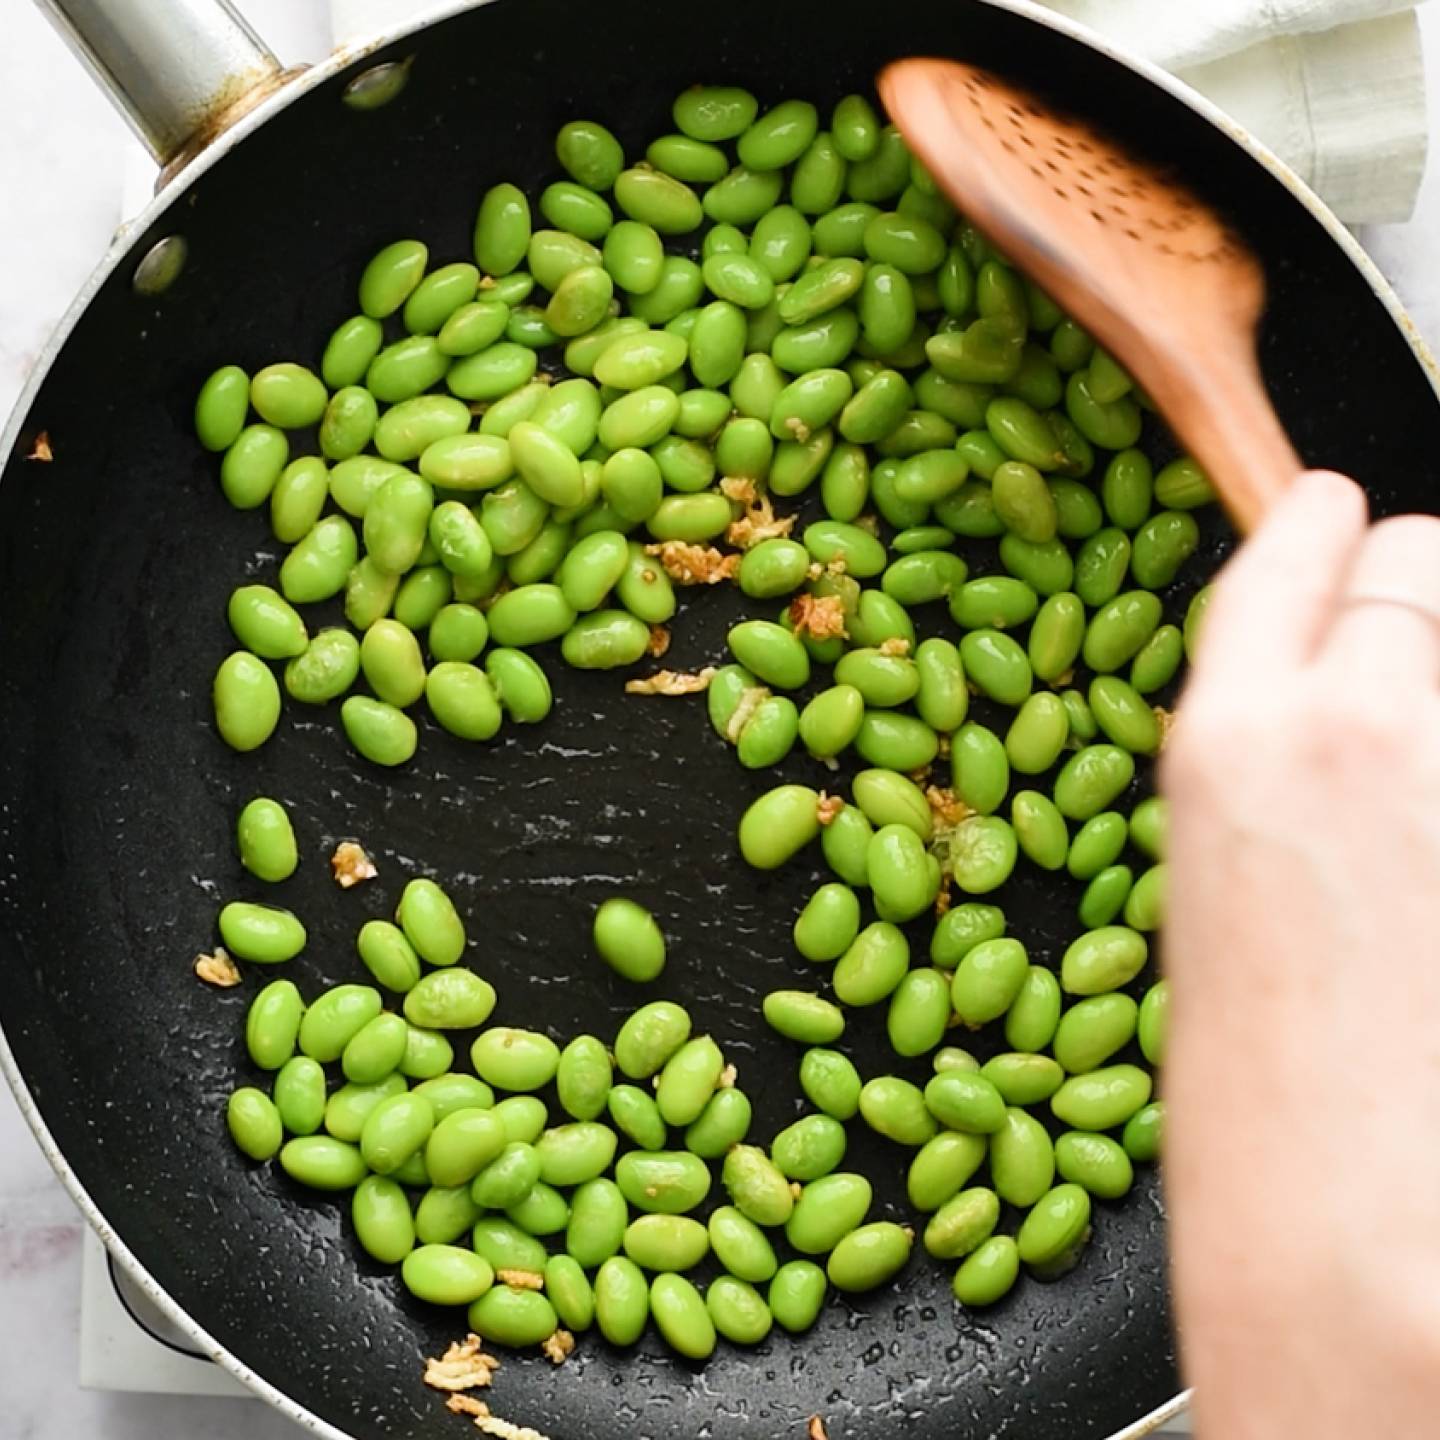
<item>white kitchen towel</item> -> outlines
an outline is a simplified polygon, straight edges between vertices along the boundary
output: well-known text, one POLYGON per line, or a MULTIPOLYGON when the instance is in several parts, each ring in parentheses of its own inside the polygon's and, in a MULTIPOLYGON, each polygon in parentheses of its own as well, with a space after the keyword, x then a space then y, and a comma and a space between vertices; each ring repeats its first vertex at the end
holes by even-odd
MULTIPOLYGON (((1402 220, 1410 214, 1425 166, 1427 122, 1422 53, 1413 0, 1038 0, 1043 4, 1109 37, 1123 47, 1172 70, 1264 141, 1350 224, 1402 220)), ((336 44, 375 34, 416 16, 417 0, 329 0, 336 44)))

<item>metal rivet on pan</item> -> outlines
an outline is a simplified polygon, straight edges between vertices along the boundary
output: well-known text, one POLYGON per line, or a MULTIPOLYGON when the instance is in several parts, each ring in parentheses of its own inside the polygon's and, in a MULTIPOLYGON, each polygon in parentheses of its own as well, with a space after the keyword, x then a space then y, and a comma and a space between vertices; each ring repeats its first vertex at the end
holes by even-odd
POLYGON ((139 294, 147 296, 159 296, 169 289, 182 273, 188 257, 188 243, 182 235, 171 235, 155 243, 138 264, 132 278, 132 287, 139 294))
POLYGON ((393 101, 405 88, 414 56, 401 61, 384 63, 364 70, 348 83, 342 95, 343 102, 351 108, 359 110, 377 109, 393 101))

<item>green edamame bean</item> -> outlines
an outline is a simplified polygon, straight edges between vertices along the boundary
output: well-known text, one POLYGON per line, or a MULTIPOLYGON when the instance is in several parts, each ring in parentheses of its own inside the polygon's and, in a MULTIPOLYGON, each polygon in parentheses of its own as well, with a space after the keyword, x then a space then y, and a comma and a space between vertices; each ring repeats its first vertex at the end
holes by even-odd
POLYGON ((902 556, 887 567, 882 578, 882 589, 901 604, 911 606, 946 598, 963 588, 967 569, 964 560, 947 550, 922 549, 902 556))
POLYGON ((276 538, 286 544, 293 544, 308 533, 318 520, 329 495, 329 473, 323 460, 313 456, 305 456, 290 462, 281 473, 270 495, 271 528, 276 538))
POLYGON ((322 1067, 308 1056, 293 1056, 280 1067, 273 1086, 273 1102, 286 1131, 297 1136, 311 1135, 321 1127, 326 1107, 326 1082, 322 1067))
POLYGON ((1136 880, 1125 902, 1123 915, 1126 926, 1138 931, 1152 931, 1160 928, 1163 922, 1167 867, 1161 862, 1144 871, 1136 880))
POLYGON ((1053 1040, 1053 1052, 1060 1065, 1073 1076, 1097 1069, 1128 1043, 1136 1033, 1138 1014, 1136 1002, 1129 996, 1111 993, 1091 996, 1070 1007, 1061 1020, 1053 1040))
POLYGON ((1148 591, 1134 590, 1120 595, 1101 606, 1091 620, 1087 629, 1082 654, 1086 665, 1097 672, 1106 673, 1115 671, 1137 654, 1158 627, 1161 616, 1161 601, 1148 591))
POLYGON ((840 1241, 862 1223, 872 1201, 872 1186, 863 1175, 842 1172, 827 1175, 805 1184, 785 1225, 786 1242, 803 1254, 816 1255, 831 1252, 840 1241))
POLYGON ((658 1072, 690 1038, 691 1022, 688 1013, 680 1006, 668 1001, 656 1001, 641 1007, 625 1021, 616 1037, 614 1051, 617 1064, 622 1072, 632 1079, 646 1079, 658 1072))
POLYGON ((376 357, 367 370, 364 383, 377 400, 387 404, 394 404, 419 395, 440 381, 451 367, 451 358, 442 351, 436 338, 432 336, 410 336, 386 347, 376 357))
POLYGON ((846 1133, 843 1126, 829 1115, 808 1115, 781 1130, 771 1144, 771 1159, 789 1180, 805 1182, 814 1180, 835 1170, 844 1158, 846 1147, 846 1133))
POLYGON ((1004 820, 994 816, 972 815, 963 820, 952 834, 950 853, 952 875, 959 889, 970 895, 986 894, 1002 885, 1009 877, 1015 865, 1018 846, 1014 828, 1004 820))
POLYGON ((1080 995, 1100 995, 1119 989, 1140 973, 1148 957, 1148 947, 1143 935, 1126 926, 1107 925, 1087 932, 1072 942, 1061 961, 1061 985, 1068 993, 1080 995))
POLYGON ((299 990, 290 980, 277 980, 265 986, 256 996, 247 1012, 246 1033, 247 1050, 253 1062, 263 1070, 279 1070, 293 1055, 304 1009, 299 990))
POLYGON ((1169 980, 1161 980, 1150 987, 1140 1005, 1138 1017, 1138 1037, 1141 1050, 1148 1062, 1158 1067, 1164 1065, 1169 1005, 1169 980))
POLYGON ((948 1129, 968 1134, 992 1134, 1004 1124, 1005 1102, 994 1084, 984 1074, 954 1069, 938 1072, 927 1084, 923 1093, 926 1109, 948 1129))
POLYGON ((1050 1098, 1064 1081, 1065 1073, 1059 1062, 1043 1055, 1022 1053, 1003 1053, 993 1057, 982 1067, 981 1074, 991 1081, 1008 1106, 1029 1106, 1050 1098))
POLYGON ((823 1305, 826 1292, 826 1274, 817 1264, 806 1260, 794 1260, 782 1265, 770 1283, 767 1293, 767 1302, 777 1324, 792 1334, 802 1333, 813 1326, 823 1305))
POLYGON ((649 1315, 649 1287, 641 1269, 625 1256, 611 1255, 601 1264, 595 1280, 595 1301, 596 1323, 605 1339, 612 1344, 622 1346, 633 1345, 643 1332, 649 1315))
POLYGON ((628 1152, 621 1156, 615 1167, 615 1180, 626 1200, 642 1212, 669 1215, 682 1215, 700 1206, 708 1195, 711 1184, 710 1172, 703 1160, 688 1151, 641 1151, 628 1152))
POLYGON ((1155 499, 1169 510, 1192 510, 1217 499, 1214 488, 1202 468, 1191 457, 1182 457, 1164 466, 1155 478, 1154 491, 1155 499))
POLYGON ((474 1251, 485 1258, 496 1270, 519 1270, 541 1276, 547 1259, 544 1244, 510 1221, 494 1215, 483 1214, 473 1227, 471 1239, 474 1251))
POLYGON ((650 1312, 662 1337, 671 1348, 687 1359, 702 1360, 713 1354, 716 1342, 716 1328, 700 1292, 680 1274, 663 1273, 656 1276, 650 1287, 650 1312))
POLYGON ((801 1062, 799 1076, 802 1089, 811 1103, 831 1118, 842 1121, 852 1118, 858 1111, 862 1081, 852 1062, 839 1052, 821 1048, 806 1050, 801 1062))
MULTIPOLYGON (((756 869, 776 869, 816 837, 821 828, 817 813, 818 793, 809 787, 798 785, 781 785, 767 792, 752 803, 741 818, 738 833, 740 851, 746 862, 756 869)), ((808 658, 801 652, 808 673, 808 658)), ((765 622, 744 622, 758 625, 765 622)))
POLYGON ((1159 1158, 1161 1147, 1164 1118, 1164 1102, 1157 1101, 1143 1107, 1127 1121, 1122 1133, 1122 1147, 1131 1160, 1137 1163, 1149 1163, 1159 1158))
POLYGON ((1150 1100, 1152 1085, 1151 1075, 1136 1066, 1122 1064, 1097 1069, 1068 1079, 1051 1099, 1051 1108, 1056 1117, 1073 1128, 1090 1131, 1102 1131, 1121 1126, 1150 1100))
POLYGON ((547 1260, 544 1273, 545 1291, 555 1310, 560 1324, 573 1332, 582 1332, 589 1329, 594 1321, 596 1308, 594 1289, 579 1262, 569 1255, 553 1255, 547 1260))
POLYGON ((753 95, 739 87, 695 86, 679 94, 674 103, 673 114, 677 128, 685 135, 697 140, 712 143, 736 138, 748 128, 758 111, 758 103, 753 95))
POLYGON ((467 405, 451 396, 424 395, 403 401, 387 410, 375 428, 375 445, 384 458, 396 463, 418 459, 435 441, 466 434, 472 419, 467 405))
POLYGON ((781 1035, 807 1045, 825 1044, 838 1039, 845 1029, 845 1019, 840 1008, 817 994, 793 990, 778 990, 769 993, 763 1001, 762 1010, 767 1023, 781 1035))
POLYGON ((391 1174, 424 1147, 435 1125, 433 1109, 426 1097, 411 1093, 394 1095, 380 1101, 365 1120, 360 1139, 360 1150, 366 1164, 378 1174, 391 1174))
MULTIPOLYGON (((508 1146, 503 1123, 492 1109, 466 1106, 452 1110, 448 1108, 452 1101, 441 1091, 427 1091, 417 1088, 413 1093, 436 1098, 432 1105, 436 1123, 425 1144, 426 1167, 433 1183, 444 1188, 466 1185, 497 1162, 508 1146), (447 1113, 439 1114, 441 1099, 447 1113)), ((490 1203, 483 1191, 474 1197, 477 1206, 490 1203)), ((538 1167, 528 1181, 533 1184, 538 1167)))
POLYGON ((836 995, 845 1005, 860 1006, 875 1004, 891 995, 909 968, 909 946, 903 933, 889 921, 876 921, 864 927, 837 962, 832 977, 836 995))
POLYGON ((559 1062, 559 1047, 548 1037, 537 1032, 510 1027, 495 1027, 481 1033, 473 1043, 470 1054, 476 1072, 482 1079, 496 1087, 511 1092, 528 1092, 540 1089, 553 1079, 559 1062))
POLYGON ((522 651, 511 648, 500 648, 491 651, 486 660, 486 672, 506 713, 518 723, 537 723, 548 714, 553 701, 548 680, 536 662, 522 651))
POLYGON ((396 1073, 375 1084, 367 1085, 347 1083, 333 1092, 323 1106, 323 1122, 326 1132, 334 1138, 348 1143, 358 1141, 370 1114, 382 1100, 405 1092, 405 1078, 396 1073))
POLYGON ((632 664, 643 656, 650 641, 650 631, 646 625, 628 612, 616 609, 594 611, 578 619, 562 638, 562 656, 571 667, 583 669, 609 669, 632 664))
POLYGON ((367 681, 380 699, 400 708, 413 704, 426 689, 426 672, 417 639, 409 629, 394 620, 377 620, 366 632, 360 646, 361 665, 367 681))
POLYGON ((1131 661, 1130 684, 1140 695, 1149 695, 1163 689, 1175 677, 1184 656, 1182 631, 1174 625, 1167 624, 1159 626, 1131 661))
POLYGON ((1005 1111, 1004 1124, 991 1136, 989 1154, 992 1183, 997 1194, 1007 1203, 1023 1208, 1033 1205, 1048 1191, 1053 1182, 1055 1165, 1053 1145, 1043 1125, 1020 1107, 1010 1106, 1005 1111))
POLYGON ((311 640, 304 653, 292 660, 284 670, 285 691, 294 699, 309 704, 322 704, 343 694, 353 683, 360 670, 360 647, 353 635, 344 629, 330 628, 318 632, 311 640))
POLYGON ((541 1163, 540 1179, 548 1185, 570 1187, 599 1177, 610 1167, 617 1144, 615 1132, 605 1125, 592 1121, 575 1121, 548 1129, 540 1136, 535 1147, 541 1163))
POLYGON ((951 753, 952 785, 957 796, 973 811, 981 815, 988 815, 1001 803, 1009 787, 1009 760, 1007 748, 990 729, 974 722, 962 725, 952 738, 951 753))
MULTIPOLYGON (((536 1182, 520 1201, 506 1208, 506 1217, 528 1234, 539 1236, 554 1235, 565 1229, 569 1218, 569 1206, 563 1195, 552 1186, 542 1180, 536 1182)), ((547 1260, 547 1277, 550 1264, 547 1260)))
POLYGON ((872 105, 864 95, 852 94, 840 99, 832 114, 831 128, 836 149, 845 160, 852 162, 864 161, 872 157, 880 145, 880 125, 872 105))
POLYGON ((447 1073, 454 1060, 454 1047, 443 1035, 407 1023, 406 1043, 398 1068, 401 1074, 411 1078, 426 1080, 436 1078, 447 1073))
POLYGON ((294 545, 282 563, 280 573, 281 590, 286 599, 294 603, 315 603, 332 597, 344 588, 347 576, 359 557, 355 530, 344 516, 329 516, 320 520, 307 535, 294 545))
POLYGON ((1003 632, 988 627, 969 631, 960 641, 960 652, 965 674, 987 697, 1007 705, 1019 706, 1029 695, 1034 680, 1026 653, 1013 638, 1003 632))
POLYGON ((809 960, 828 961, 838 959, 854 940, 859 931, 860 907, 856 893, 846 885, 830 882, 815 891, 797 919, 793 931, 796 948, 809 960))
POLYGON ((454 1305, 471 1304, 487 1294, 494 1284, 494 1269, 488 1260, 472 1251, 448 1244, 423 1244, 403 1256, 402 1279, 408 1291, 419 1299, 435 1304, 454 1305))
POLYGON ((1024 945, 1011 938, 986 939, 971 947, 958 963, 952 983, 952 1002, 963 1023, 976 1028, 1003 1015, 1018 996, 1027 977, 1029 966, 1024 945))
POLYGON ((1062 700, 1052 692, 1039 692, 1029 696, 1020 707, 1006 735, 1005 750, 1010 767, 1018 773, 1030 775, 1041 774, 1050 768, 1059 757, 1069 737, 1070 721, 1062 700))
POLYGON ((890 1010, 886 1018, 886 1031, 896 1056, 923 1056, 938 1045, 950 1020, 950 979, 935 969, 913 969, 902 979, 890 999, 890 1010))
POLYGON ((1101 731, 1115 744, 1134 754, 1153 755, 1159 749, 1160 735, 1158 719, 1143 697, 1127 682, 1114 675, 1099 675, 1092 680, 1088 694, 1089 706, 1101 731))
POLYGON ((796 1204, 788 1181, 763 1150, 751 1145, 736 1144, 727 1152, 722 1168, 722 1181, 733 1204, 744 1216, 760 1226, 771 1227, 786 1224, 796 1204))
POLYGON ((338 461, 356 457, 370 444, 377 426, 379 408, 370 392, 358 386, 349 386, 338 391, 329 400, 317 435, 322 453, 327 460, 338 461))
POLYGON ((437 613, 429 626, 428 646, 433 657, 438 661, 471 661, 483 651, 488 640, 488 624, 482 611, 468 604, 445 604, 437 613))
POLYGON ((537 1291, 498 1284, 470 1305, 466 1315, 470 1328, 484 1339, 516 1348, 538 1345, 555 1332, 559 1322, 555 1310, 546 1296, 537 1291))
POLYGON ((237 824, 237 845, 242 865, 258 878, 273 883, 286 879, 293 873, 298 863, 294 833, 287 813, 279 802, 265 798, 255 798, 242 809, 237 824))
POLYGON ((1089 882, 1078 907, 1078 916, 1082 924, 1091 930, 1105 926, 1120 917, 1134 882, 1133 872, 1128 865, 1112 864, 1099 871, 1089 882))
POLYGON ((901 1144, 918 1147, 930 1140, 939 1128, 926 1102, 924 1092, 907 1080, 894 1076, 880 1076, 867 1081, 861 1092, 859 1106, 861 1117, 878 1133, 901 1144))
POLYGON ((865 856, 873 830, 869 820, 856 805, 845 806, 821 831, 821 845, 826 862, 841 880, 853 886, 866 884, 865 856))
POLYGON ((296 1138, 286 1142, 279 1152, 280 1165, 289 1177, 311 1189, 325 1191, 340 1191, 352 1189, 364 1179, 367 1171, 366 1162, 357 1146, 327 1136, 311 1135, 296 1138))
POLYGON ((490 1110, 494 1105, 494 1095, 489 1087, 471 1075, 456 1073, 444 1073, 426 1080, 413 1088, 430 1100, 438 1124, 457 1111, 468 1109, 490 1110))
POLYGON ((1136 532, 1132 543, 1131 574, 1137 584, 1149 590, 1162 589, 1173 580, 1181 567, 1199 545, 1199 530, 1196 521, 1187 511, 1167 510, 1154 515, 1144 522, 1136 532))
POLYGON ((1114 455, 1107 466, 1102 482, 1101 495, 1106 514, 1112 525, 1127 531, 1136 530, 1143 524, 1150 511, 1153 488, 1153 469, 1147 456, 1139 450, 1128 449, 1114 455))
POLYGON ((613 897, 603 902, 596 912, 593 929, 594 944, 601 956, 618 974, 636 983, 644 983, 657 978, 664 966, 666 953, 664 937, 651 914, 635 902, 623 897, 613 897))
POLYGON ((247 902, 231 902, 222 907, 218 919, 218 927, 224 947, 236 958, 270 964, 287 962, 300 952, 306 942, 306 931, 300 920, 288 910, 247 902))
POLYGON ((1044 870, 1057 871, 1063 867, 1069 847, 1068 829, 1059 810, 1048 797, 1034 790, 1021 790, 1012 799, 1011 821, 1020 850, 1034 863, 1044 870))
POLYGON ((1060 1020, 1062 1000, 1059 980, 1047 967, 1031 965, 1005 1018, 1005 1034, 1007 1042, 1017 1051, 1036 1053, 1050 1044, 1060 1020))
MULTIPOLYGON (((471 1186, 471 1198, 483 1209, 507 1209, 524 1198, 541 1177, 542 1168, 540 1156, 536 1147, 524 1142, 508 1142, 498 1154, 476 1174, 471 1186)), ((498 1126, 503 1135, 503 1125, 489 1112, 480 1112, 493 1125, 498 1126)))
POLYGON ((348 1080, 360 1084, 374 1084, 397 1070, 404 1053, 408 1036, 408 1026, 401 1017, 392 1013, 383 1013, 366 1023, 346 1045, 341 1058, 343 1072, 348 1080))
POLYGON ((244 428, 250 402, 251 381, 249 375, 237 365, 227 365, 213 372, 206 380, 197 397, 194 412, 194 420, 197 437, 204 448, 213 452, 227 451, 235 442, 244 428))
POLYGON ((502 595, 490 608, 488 615, 492 637, 506 647, 535 645, 559 637, 574 624, 576 616, 560 587, 549 583, 532 583, 519 586, 502 595))
POLYGON ((705 1159, 718 1159, 733 1145, 743 1141, 748 1133, 753 1114, 752 1104, 743 1091, 732 1086, 719 1089, 708 1100, 699 1117, 686 1128, 685 1145, 692 1153, 705 1159))
POLYGON ((991 1236, 973 1251, 956 1271, 952 1287, 956 1300, 969 1307, 980 1308, 996 1303, 1013 1288, 1019 1272, 1019 1252, 1014 1240, 1007 1236, 991 1236))
POLYGON ((335 390, 355 385, 362 381, 370 365, 383 344, 383 330, 377 319, 362 314, 345 321, 332 333, 322 357, 321 372, 325 384, 335 390))
MULTIPOLYGON (((901 922, 911 919, 928 907, 932 899, 925 861, 926 855, 924 844, 912 829, 902 823, 881 826, 872 839, 867 852, 867 878, 878 910, 901 922)), ((866 739, 866 729, 863 723, 856 747, 866 739)), ((867 715, 867 722, 882 717, 867 715)))
POLYGON ((688 1125, 698 1117, 719 1084, 724 1065, 724 1058, 714 1040, 707 1036, 685 1041, 665 1062, 656 1087, 656 1100, 667 1125, 688 1125))
POLYGON ((984 1136, 945 1130, 936 1135, 918 1150, 907 1171, 907 1193, 912 1205, 924 1212, 934 1212, 955 1196, 983 1162, 987 1151, 987 1141, 984 1136))
POLYGON ((1145 855, 1153 861, 1164 858, 1166 836, 1168 825, 1168 809, 1165 797, 1153 796, 1139 803, 1132 812, 1129 824, 1131 842, 1145 855))
POLYGON ((970 950, 984 941, 1001 937, 1005 930, 1005 916, 999 908, 975 902, 968 902, 951 908, 939 921, 933 930, 930 945, 930 958, 933 964, 947 970, 953 970, 970 950))
POLYGON ((848 1292, 861 1292, 876 1288, 894 1276, 908 1261, 912 1244, 911 1232, 893 1222, 877 1221, 859 1227, 844 1237, 832 1252, 826 1266, 827 1277, 836 1288, 848 1292))
POLYGON ((428 260, 428 249, 421 241, 401 240, 385 247, 374 256, 363 271, 358 290, 361 309, 366 316, 382 319, 398 311, 420 282, 428 260))
POLYGON ((444 266, 424 277, 406 301, 403 312, 403 323, 411 334, 437 334, 461 307, 475 301, 480 276, 477 267, 464 261, 444 266))
POLYGON ((1039 601, 1033 589, 1022 581, 1009 576, 996 575, 977 578, 961 585, 952 598, 950 612, 956 623, 967 629, 991 628, 1003 630, 1021 625, 1035 615, 1039 601))
POLYGON ((588 1267, 601 1265, 619 1252, 629 1219, 625 1197, 614 1181, 597 1177, 582 1184, 574 1191, 565 1241, 566 1250, 582 1265, 588 1267))
POLYGON ((1128 786, 1134 774, 1134 760, 1129 752, 1111 744, 1092 744, 1084 747, 1068 759, 1054 782, 1054 800, 1061 813, 1068 819, 1084 821, 1106 809, 1128 786))
POLYGON ((1127 824, 1124 816, 1114 811, 1108 811, 1094 816, 1085 822, 1072 840, 1067 861, 1068 872, 1076 879, 1089 880, 1116 861, 1124 847, 1127 836, 1127 824))
POLYGON ((270 1098, 254 1087, 241 1087, 232 1092, 227 1101, 226 1116, 227 1128, 237 1148, 254 1161, 270 1160, 280 1151, 284 1138, 280 1115, 270 1098))
POLYGON ((939 1259, 958 1259, 972 1252, 990 1236, 999 1220, 1000 1202, 994 1191, 981 1187, 974 1187, 958 1194, 946 1201, 932 1216, 924 1231, 923 1242, 928 1253, 939 1259))
POLYGON ((667 1137, 665 1124, 651 1095, 638 1087, 623 1084, 613 1086, 608 1093, 606 1106, 612 1120, 620 1131, 643 1150, 656 1151, 664 1148, 667 1137))
POLYGON ((416 878, 407 883, 396 910, 396 919, 406 938, 421 958, 435 966, 453 966, 463 955, 466 940, 464 927, 452 902, 438 884, 425 878, 416 878))
POLYGON ((708 1287, 705 1296, 705 1304, 715 1330, 723 1337, 735 1344, 754 1345, 763 1341, 771 1329, 774 1318, 766 1302, 752 1285, 733 1275, 718 1276, 708 1287))
POLYGON ((279 480, 289 457, 289 445, 282 431, 267 424, 252 424, 244 428, 225 452, 220 473, 222 491, 234 508, 245 510, 257 508, 266 502, 279 480))
POLYGON ((529 203, 523 191, 513 184, 502 183, 491 187, 482 198, 474 229, 473 246, 476 260, 480 268, 490 276, 506 276, 516 269, 525 257, 531 237, 531 215, 529 203))
POLYGON ((494 1008, 496 996, 492 986, 469 970, 456 967, 447 970, 426 974, 406 995, 403 1009, 406 1019, 417 1026, 430 1029, 467 1029, 483 1023, 494 1008))

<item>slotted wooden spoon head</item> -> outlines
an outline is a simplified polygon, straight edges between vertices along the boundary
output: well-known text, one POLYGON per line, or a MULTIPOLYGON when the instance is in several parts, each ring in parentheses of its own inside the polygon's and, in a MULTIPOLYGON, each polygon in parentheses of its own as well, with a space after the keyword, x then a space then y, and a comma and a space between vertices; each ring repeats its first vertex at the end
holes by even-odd
POLYGON ((1251 529, 1280 490, 1302 467, 1262 387, 1255 350, 1255 329, 1263 304, 1265 284, 1257 261, 1212 211, 1176 182, 1127 154, 1087 125, 1057 114, 987 71, 945 60, 911 59, 892 64, 880 75, 879 92, 902 134, 966 217, 1121 361, 1148 391, 1184 445, 1207 470, 1240 529, 1251 529))

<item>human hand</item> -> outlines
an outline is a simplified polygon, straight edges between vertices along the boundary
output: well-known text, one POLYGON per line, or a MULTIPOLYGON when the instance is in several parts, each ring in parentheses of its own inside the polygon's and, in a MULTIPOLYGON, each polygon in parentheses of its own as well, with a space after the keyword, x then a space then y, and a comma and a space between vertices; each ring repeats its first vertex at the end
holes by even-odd
POLYGON ((1166 1172, 1178 1321, 1200 1434, 1223 1440, 1434 1436, 1440 1404, 1440 519, 1409 515, 1366 528, 1363 492, 1343 477, 1319 472, 1301 477, 1219 579, 1161 777, 1171 801, 1165 962, 1173 994, 1166 1072, 1166 1172))

